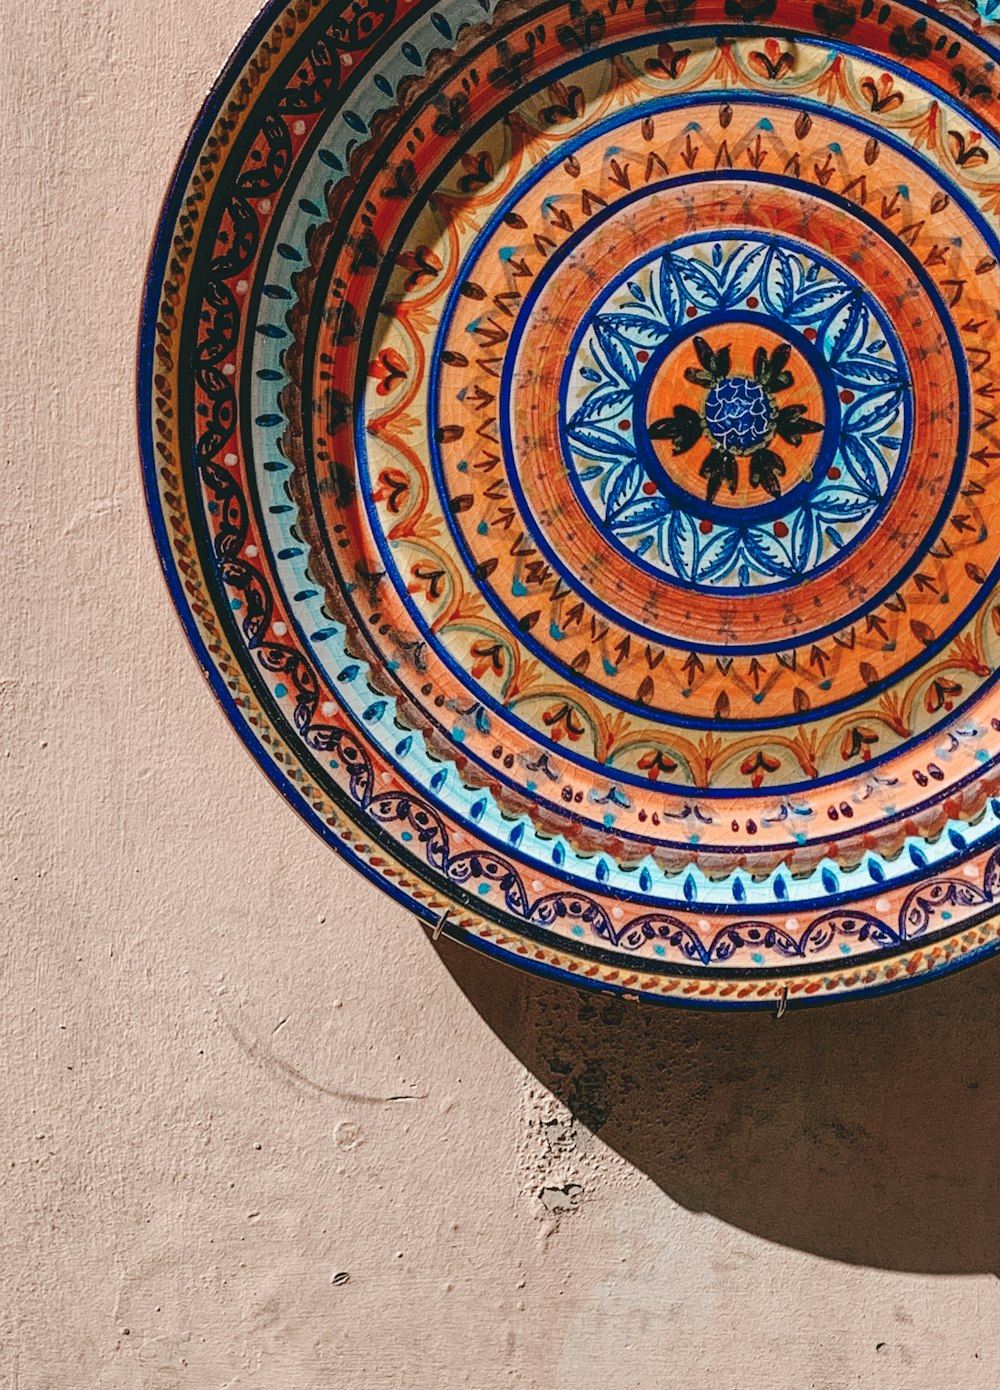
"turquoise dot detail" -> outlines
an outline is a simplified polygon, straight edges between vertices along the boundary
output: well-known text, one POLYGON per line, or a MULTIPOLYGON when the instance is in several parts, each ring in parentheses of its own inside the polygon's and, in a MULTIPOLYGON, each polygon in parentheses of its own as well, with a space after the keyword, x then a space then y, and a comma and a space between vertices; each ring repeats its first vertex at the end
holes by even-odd
POLYGON ((275 696, 279 699, 283 699, 287 694, 287 687, 282 683, 278 683, 274 689, 275 696))

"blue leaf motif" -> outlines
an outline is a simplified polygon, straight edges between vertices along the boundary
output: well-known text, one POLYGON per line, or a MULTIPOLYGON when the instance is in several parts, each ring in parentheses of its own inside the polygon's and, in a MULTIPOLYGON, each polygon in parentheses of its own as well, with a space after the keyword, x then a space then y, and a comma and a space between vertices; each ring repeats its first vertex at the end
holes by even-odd
POLYGON ((738 253, 732 256, 724 279, 723 288, 726 301, 730 305, 738 303, 748 295, 759 278, 767 255, 767 248, 763 245, 752 246, 741 257, 738 253))
POLYGON ((830 358, 835 362, 858 351, 867 334, 867 324, 868 314, 862 301, 860 290, 854 290, 831 315, 826 323, 825 330, 830 358))
POLYGON ((649 498, 640 496, 617 511, 614 520, 614 529, 616 533, 621 534, 637 532, 659 524, 670 514, 671 509, 668 500, 662 496, 649 498))
POLYGON ((592 425, 583 424, 578 426, 570 426, 568 431, 571 441, 576 451, 586 456, 601 459, 627 457, 635 452, 633 444, 627 437, 592 425))
POLYGON ((575 413, 570 422, 569 429, 574 431, 579 425, 612 419, 623 411, 633 399, 633 391, 626 389, 601 390, 592 394, 575 413))
POLYGON ((714 308, 721 306, 722 298, 719 286, 715 278, 706 267, 692 260, 679 257, 675 259, 675 268, 690 298, 697 304, 704 308, 714 308))
POLYGON ((867 358, 857 357, 841 361, 836 367, 835 372, 838 382, 854 387, 862 387, 878 385, 903 387, 904 383, 900 370, 895 363, 867 358))
POLYGON ((740 546, 741 534, 734 526, 716 531, 701 551, 696 577, 701 583, 724 577, 734 565, 740 546))
POLYGON ((663 257, 660 266, 658 285, 662 311, 665 319, 671 330, 681 322, 686 297, 685 292, 673 267, 673 258, 668 255, 663 257))
POLYGON ((858 432, 868 435, 877 434, 898 417, 902 403, 902 391, 896 388, 889 391, 880 391, 867 395, 850 407, 844 418, 844 432, 858 432))
POLYGON ((794 571, 791 557, 769 528, 761 527, 747 529, 744 535, 744 544, 747 555, 763 573, 775 576, 790 576, 794 571))
MULTIPOLYGON (((638 374, 638 367, 631 353, 614 332, 598 319, 595 325, 595 336, 606 363, 610 370, 609 374, 617 377, 621 384, 630 385, 634 383, 638 374)), ((599 356, 592 345, 595 357, 599 356)))
POLYGON ((691 580, 698 564, 698 544, 694 521, 683 510, 677 509, 671 515, 667 528, 667 546, 670 562, 678 576, 691 580))
POLYGON ((617 512, 633 501, 645 474, 642 464, 636 458, 625 462, 614 475, 614 479, 607 493, 605 503, 608 523, 615 521, 617 512))
POLYGON ((860 519, 869 513, 875 504, 873 498, 841 484, 822 489, 813 498, 813 509, 815 514, 826 520, 839 521, 847 521, 860 519))
POLYGON ((784 317, 787 313, 795 293, 795 280, 791 258, 775 243, 769 248, 761 279, 761 293, 766 307, 772 312, 784 317))
POLYGON ((599 324, 630 344, 646 348, 658 346, 669 334, 670 328, 653 320, 648 320, 634 314, 620 312, 600 315, 595 324, 599 324))
POLYGON ((790 529, 790 545, 793 564, 796 571, 801 574, 809 567, 814 543, 815 529, 812 513, 806 508, 800 511, 796 516, 790 529))
POLYGON ((792 322, 802 322, 829 311, 840 307, 845 299, 847 292, 843 283, 837 281, 819 286, 808 288, 801 294, 795 297, 789 308, 789 316, 792 322))
POLYGON ((840 460, 850 475, 860 487, 871 495, 876 495, 880 492, 879 480, 870 446, 863 436, 854 436, 846 432, 842 435, 840 460))

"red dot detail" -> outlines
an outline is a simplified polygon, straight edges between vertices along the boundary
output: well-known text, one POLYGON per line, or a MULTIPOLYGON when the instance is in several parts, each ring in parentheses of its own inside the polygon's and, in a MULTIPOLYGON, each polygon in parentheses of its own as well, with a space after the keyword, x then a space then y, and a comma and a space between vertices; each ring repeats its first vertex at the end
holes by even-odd
POLYGON ((788 527, 783 521, 776 521, 773 527, 773 530, 776 537, 781 538, 787 537, 789 532, 788 527))
POLYGON ((855 399, 855 392, 845 389, 840 392, 840 399, 843 404, 851 404, 855 399))
POLYGON ((636 355, 638 361, 643 363, 649 360, 649 353, 644 350, 639 350, 636 355))
POLYGON ((754 309, 759 306, 759 299, 755 296, 751 296, 747 301, 748 308, 754 309))
POLYGON ((658 490, 657 485, 651 481, 647 481, 643 486, 642 490, 645 495, 651 496, 656 494, 658 490))
POLYGON ((828 470, 827 475, 829 479, 835 481, 841 477, 841 471, 838 467, 834 466, 828 470))
POLYGON ((708 520, 702 520, 699 525, 699 529, 701 533, 706 535, 711 534, 714 528, 712 522, 708 520))
POLYGON ((619 422, 619 430, 623 431, 627 431, 631 429, 631 421, 625 420, 619 422))
POLYGON ((686 312, 688 318, 692 318, 696 316, 697 310, 695 306, 689 305, 686 312))
POLYGON ((805 331, 806 338, 813 342, 817 337, 817 331, 813 328, 807 328, 805 331))

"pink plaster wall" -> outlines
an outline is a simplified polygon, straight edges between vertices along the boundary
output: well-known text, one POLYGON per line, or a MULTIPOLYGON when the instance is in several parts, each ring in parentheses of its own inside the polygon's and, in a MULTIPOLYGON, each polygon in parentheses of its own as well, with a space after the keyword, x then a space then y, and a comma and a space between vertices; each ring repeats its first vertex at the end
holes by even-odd
POLYGON ((437 952, 415 924, 337 862, 290 813, 241 751, 201 682, 160 583, 143 512, 133 428, 133 342, 147 247, 171 167, 206 88, 253 13, 253 0, 106 0, 35 7, 5 1, 0 66, 4 195, 0 201, 3 336, 1 562, 7 631, 0 652, 2 1027, 0 1386, 12 1390, 452 1390, 605 1390, 841 1390, 846 1386, 973 1390, 1000 1385, 1000 1183, 999 964, 895 999, 774 1021, 647 1014, 529 981, 453 948, 437 952))

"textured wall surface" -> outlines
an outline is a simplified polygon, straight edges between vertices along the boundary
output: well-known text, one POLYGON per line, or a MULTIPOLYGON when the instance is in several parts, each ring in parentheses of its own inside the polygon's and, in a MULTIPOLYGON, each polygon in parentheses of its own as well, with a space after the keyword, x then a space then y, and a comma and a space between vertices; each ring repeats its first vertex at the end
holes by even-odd
POLYGON ((458 948, 435 950, 420 928, 337 862, 280 801, 227 730, 188 653, 159 578, 143 512, 133 426, 133 346, 146 251, 170 169, 205 90, 252 14, 253 0, 112 0, 34 8, 5 1, 0 73, 6 196, 0 202, 4 369, 0 563, 7 630, 0 652, 2 1064, 0 1075, 0 1387, 4 1390, 346 1390, 535 1387, 539 1390, 696 1390, 996 1387, 1000 1382, 1000 963, 903 996, 773 1021, 641 1012, 526 979, 458 948))

